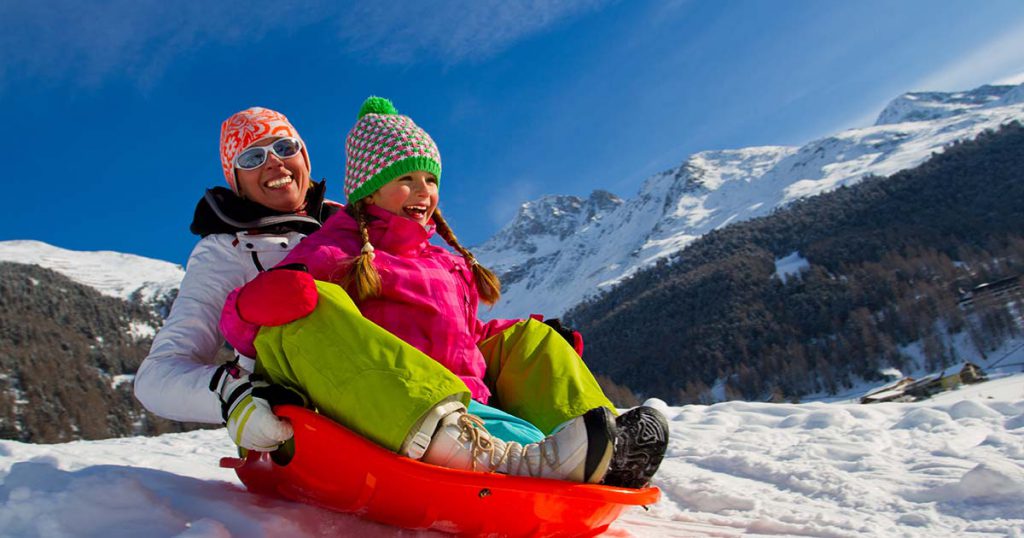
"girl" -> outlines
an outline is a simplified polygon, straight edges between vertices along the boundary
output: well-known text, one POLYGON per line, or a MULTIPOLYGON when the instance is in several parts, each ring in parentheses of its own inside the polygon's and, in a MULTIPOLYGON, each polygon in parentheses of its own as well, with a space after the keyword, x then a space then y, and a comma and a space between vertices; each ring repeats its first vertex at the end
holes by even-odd
POLYGON ((389 449, 439 465, 635 487, 644 486, 658 467, 667 444, 667 424, 655 409, 640 407, 612 422, 612 406, 572 346, 554 328, 535 320, 494 320, 483 324, 476 316, 478 302, 493 304, 501 294, 498 279, 461 246, 438 209, 441 157, 432 139, 407 116, 399 115, 389 100, 372 97, 365 102, 347 140, 346 207, 290 254, 283 263, 304 265, 310 271, 283 270, 270 272, 229 297, 222 318, 222 330, 241 353, 258 355, 258 366, 272 382, 302 390, 320 411, 389 449), (502 439, 490 432, 510 422, 521 425, 539 432, 533 443, 502 439), (429 244, 434 232, 460 254, 429 244))

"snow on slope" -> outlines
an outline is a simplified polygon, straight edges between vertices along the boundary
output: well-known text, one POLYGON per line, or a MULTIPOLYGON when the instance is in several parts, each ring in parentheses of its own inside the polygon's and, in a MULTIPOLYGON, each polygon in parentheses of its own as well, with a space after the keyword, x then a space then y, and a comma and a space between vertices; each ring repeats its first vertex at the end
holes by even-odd
POLYGON ((598 190, 587 200, 570 196, 549 196, 524 204, 516 218, 484 244, 473 249, 480 261, 501 275, 505 289, 501 302, 492 309, 481 309, 482 317, 523 317, 532 313, 558 316, 589 296, 674 253, 710 231, 734 223, 764 215, 795 200, 856 183, 868 174, 885 176, 918 165, 953 141, 970 138, 1013 120, 1024 120, 1024 86, 985 86, 968 92, 907 94, 895 100, 881 115, 875 126, 844 131, 797 147, 760 147, 703 152, 692 155, 677 168, 649 177, 635 197, 625 201, 598 190))
POLYGON ((39 241, 27 240, 0 241, 0 261, 37 265, 58 272, 78 283, 95 288, 102 294, 128 300, 135 292, 139 292, 142 300, 148 302, 158 298, 178 287, 185 273, 181 266, 164 261, 110 251, 75 251, 59 248, 39 241))
MULTIPOLYGON (((778 404, 733 402, 704 406, 670 407, 652 400, 669 418, 673 435, 666 460, 654 483, 663 490, 663 499, 646 512, 638 507, 625 513, 604 536, 614 537, 723 536, 920 537, 1024 537, 1024 374, 1018 374, 949 392, 925 402, 864 405, 845 403, 778 404)), ((304 505, 247 494, 231 472, 217 467, 218 457, 234 453, 223 429, 162 436, 47 445, 0 441, 0 535, 7 537, 63 536, 225 538, 363 536, 443 536, 437 533, 404 531, 304 505)))

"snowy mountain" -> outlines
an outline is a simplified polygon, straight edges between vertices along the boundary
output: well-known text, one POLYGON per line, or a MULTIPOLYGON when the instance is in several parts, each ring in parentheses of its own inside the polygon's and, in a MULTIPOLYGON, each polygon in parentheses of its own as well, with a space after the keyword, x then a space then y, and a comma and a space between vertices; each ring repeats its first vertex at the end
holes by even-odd
POLYGON ((605 191, 597 191, 587 199, 569 196, 549 196, 523 204, 517 216, 491 239, 473 250, 479 259, 503 278, 504 296, 494 308, 480 311, 484 317, 522 317, 536 312, 555 317, 595 293, 676 252, 708 232, 726 225, 765 215, 793 201, 855 183, 869 175, 885 176, 916 166, 954 141, 967 139, 1011 121, 1024 119, 1024 85, 1016 86, 983 86, 972 91, 909 93, 899 97, 883 110, 874 126, 848 130, 796 147, 774 146, 700 152, 689 157, 679 167, 655 175, 646 180, 635 197, 624 201, 605 191))
POLYGON ((163 321, 154 304, 130 301, 106 295, 53 270, 38 266, 0 261, 0 430, 0 438, 34 442, 51 442, 182 431, 181 424, 172 424, 145 413, 132 394, 131 379, 150 348, 152 337, 163 321))
POLYGON ((137 299, 144 303, 152 303, 165 297, 177 289, 185 273, 181 266, 164 261, 111 251, 75 251, 59 248, 39 241, 27 240, 0 241, 0 261, 37 265, 60 273, 74 281, 95 289, 104 295, 125 300, 137 299))
MULTIPOLYGON (((662 500, 647 510, 638 507, 626 511, 602 537, 752 536, 905 537, 961 536, 988 537, 1020 536, 1024 523, 1024 391, 1024 375, 1019 373, 942 394, 925 402, 864 405, 848 402, 796 404, 774 404, 736 401, 706 406, 669 407, 651 400, 668 416, 672 434, 667 456, 653 483, 662 489, 662 500)), ((402 530, 310 506, 246 493, 232 471, 217 467, 218 458, 236 453, 224 430, 43 445, 0 440, 0 536, 91 536, 113 538, 144 536, 220 537, 451 536, 435 532, 402 530)))
POLYGON ((1007 89, 1015 87, 985 85, 970 91, 949 93, 941 92, 912 92, 904 94, 891 102, 887 106, 880 114, 875 125, 885 125, 921 121, 927 121, 961 115, 970 110, 1008 104, 1012 103, 1000 102, 1008 93, 1007 89))
POLYGON ((181 267, 167 262, 114 252, 81 252, 62 249, 37 241, 4 241, 0 243, 0 357, 0 438, 48 442, 179 431, 187 426, 166 421, 146 413, 132 395, 131 379, 147 352, 184 274, 181 267))

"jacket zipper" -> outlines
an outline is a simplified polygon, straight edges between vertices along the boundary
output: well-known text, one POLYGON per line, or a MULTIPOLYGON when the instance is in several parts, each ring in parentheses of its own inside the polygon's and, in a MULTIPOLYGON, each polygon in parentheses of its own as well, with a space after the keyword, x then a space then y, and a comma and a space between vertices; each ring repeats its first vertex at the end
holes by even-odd
POLYGON ((464 272, 457 262, 453 261, 453 265, 452 272, 458 275, 456 279, 461 287, 466 324, 469 325, 470 321, 473 317, 471 311, 471 305, 469 297, 469 292, 470 286, 466 279, 464 272))

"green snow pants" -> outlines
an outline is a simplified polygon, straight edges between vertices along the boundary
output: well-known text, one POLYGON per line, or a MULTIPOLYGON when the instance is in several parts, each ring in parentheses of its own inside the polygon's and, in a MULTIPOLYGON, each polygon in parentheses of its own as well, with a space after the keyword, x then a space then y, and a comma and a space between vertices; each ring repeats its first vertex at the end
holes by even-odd
POLYGON ((389 450, 398 452, 410 431, 430 409, 443 401, 457 399, 468 405, 471 396, 465 384, 442 365, 364 317, 346 292, 337 285, 316 281, 319 294, 318 306, 313 313, 285 325, 261 328, 254 342, 258 354, 257 369, 272 382, 303 390, 319 412, 389 450))
POLYGON ((591 372, 570 344, 557 332, 546 324, 532 319, 519 322, 502 332, 483 341, 479 346, 487 362, 486 382, 492 393, 489 405, 526 420, 548 435, 559 425, 596 407, 606 407, 615 412, 615 407, 606 397, 591 372))
MULTIPOLYGON (((469 390, 458 377, 436 361, 361 315, 348 293, 335 284, 316 281, 320 299, 315 311, 303 318, 281 326, 262 326, 254 342, 258 354, 257 369, 272 382, 303 390, 319 412, 391 451, 398 452, 409 434, 431 408, 445 401, 471 402, 469 390)), ((489 404, 536 425, 544 433, 596 406, 613 408, 580 358, 561 336, 542 323, 528 319, 483 342, 480 347, 488 361, 487 382, 494 393, 489 404)))

